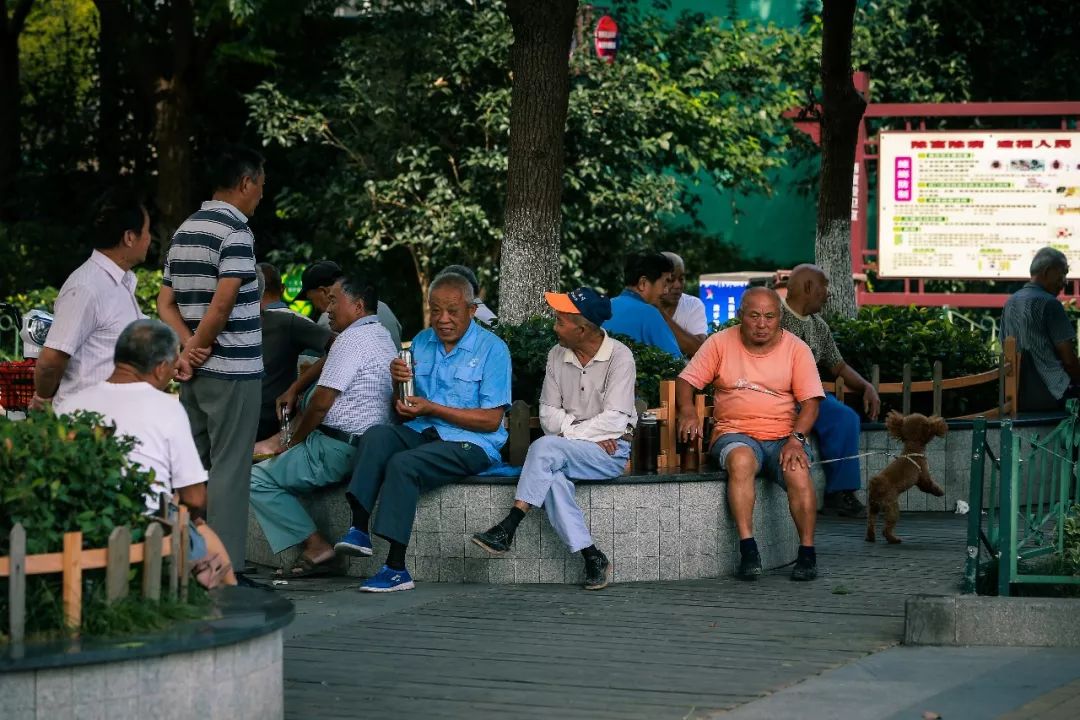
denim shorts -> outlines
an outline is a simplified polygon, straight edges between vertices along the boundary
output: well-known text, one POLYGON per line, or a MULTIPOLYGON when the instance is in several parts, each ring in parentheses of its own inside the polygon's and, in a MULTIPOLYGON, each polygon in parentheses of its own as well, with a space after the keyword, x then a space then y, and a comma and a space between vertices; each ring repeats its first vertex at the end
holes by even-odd
POLYGON ((188 528, 188 560, 193 562, 201 560, 207 556, 208 552, 208 548, 205 540, 199 532, 197 527, 194 523, 189 521, 188 528))
MULTIPOLYGON (((730 433, 719 436, 709 450, 710 456, 715 459, 719 466, 722 480, 727 478, 726 460, 731 451, 738 447, 747 447, 753 452, 758 464, 758 475, 766 478, 787 489, 780 462, 781 452, 788 439, 787 437, 774 440, 759 440, 741 433, 730 433)), ((804 443, 804 450, 807 454, 808 460, 813 461, 809 445, 804 443)))

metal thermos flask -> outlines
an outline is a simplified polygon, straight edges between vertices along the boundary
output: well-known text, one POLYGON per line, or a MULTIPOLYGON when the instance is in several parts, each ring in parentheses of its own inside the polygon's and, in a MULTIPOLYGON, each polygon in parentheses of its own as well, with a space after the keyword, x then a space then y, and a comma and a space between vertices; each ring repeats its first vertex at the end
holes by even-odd
MULTIPOLYGON (((415 387, 413 378, 411 376, 409 380, 398 385, 398 399, 405 403, 407 397, 415 396, 415 387)), ((401 349, 398 354, 398 358, 406 364, 412 373, 413 367, 413 358, 410 349, 401 349)))
POLYGON ((639 416, 637 430, 637 446, 636 473, 656 473, 658 468, 658 457, 660 446, 660 434, 658 421, 654 413, 646 412, 639 416))

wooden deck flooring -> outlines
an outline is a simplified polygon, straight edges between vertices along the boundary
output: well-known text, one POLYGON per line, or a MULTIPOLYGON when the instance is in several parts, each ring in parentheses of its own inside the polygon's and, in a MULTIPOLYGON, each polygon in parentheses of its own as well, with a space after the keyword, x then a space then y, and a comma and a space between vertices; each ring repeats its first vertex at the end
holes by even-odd
MULTIPOLYGON (((297 635, 287 641, 285 653, 286 718, 422 717, 427 718, 690 718, 710 716, 900 641, 903 630, 903 603, 908 593, 955 593, 962 569, 966 517, 926 513, 904 515, 899 529, 904 545, 865 544, 862 522, 822 518, 818 535, 820 579, 800 585, 787 580, 788 568, 773 570, 755 584, 730 579, 614 585, 597 594, 559 585, 475 586, 413 606, 297 635)), ((388 598, 358 594, 351 585, 336 592, 338 602, 378 604, 388 598)), ((310 602, 319 594, 295 581, 286 592, 310 602)))

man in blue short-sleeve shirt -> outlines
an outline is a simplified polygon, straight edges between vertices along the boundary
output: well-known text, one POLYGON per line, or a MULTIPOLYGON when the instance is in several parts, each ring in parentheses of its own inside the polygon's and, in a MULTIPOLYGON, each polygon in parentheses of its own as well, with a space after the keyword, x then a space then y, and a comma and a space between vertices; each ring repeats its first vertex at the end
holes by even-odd
POLYGON ((657 347, 680 359, 683 355, 674 334, 658 308, 659 299, 670 289, 674 267, 672 261, 661 253, 633 254, 627 259, 624 270, 625 287, 622 293, 611 301, 612 317, 601 326, 609 333, 626 335, 637 342, 657 347))
POLYGON ((419 495, 463 477, 478 474, 500 459, 499 452, 507 437, 502 418, 510 401, 511 361, 505 342, 472 320, 475 310, 472 286, 464 276, 448 272, 434 279, 428 293, 430 327, 412 341, 413 369, 397 358, 389 365, 394 383, 414 382, 413 395, 395 401, 396 412, 406 421, 401 425, 382 425, 371 428, 359 442, 353 476, 346 496, 352 511, 352 527, 334 547, 339 553, 370 557, 372 550, 369 532, 370 515, 378 499, 380 508, 370 531, 390 542, 390 548, 384 567, 361 585, 360 591, 385 592, 411 589, 415 586, 404 564, 419 495))

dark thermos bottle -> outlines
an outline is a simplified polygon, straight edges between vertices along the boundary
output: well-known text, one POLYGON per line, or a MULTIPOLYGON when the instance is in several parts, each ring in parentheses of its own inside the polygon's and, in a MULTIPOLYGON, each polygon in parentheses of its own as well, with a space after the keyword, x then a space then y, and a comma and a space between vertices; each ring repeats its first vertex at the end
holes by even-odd
POLYGON ((681 442, 679 449, 680 453, 680 468, 682 472, 695 472, 699 470, 699 452, 697 439, 681 442))
POLYGON ((658 469, 658 457, 660 446, 660 434, 658 421, 654 413, 646 412, 639 416, 637 430, 637 444, 636 473, 655 473, 658 469))

